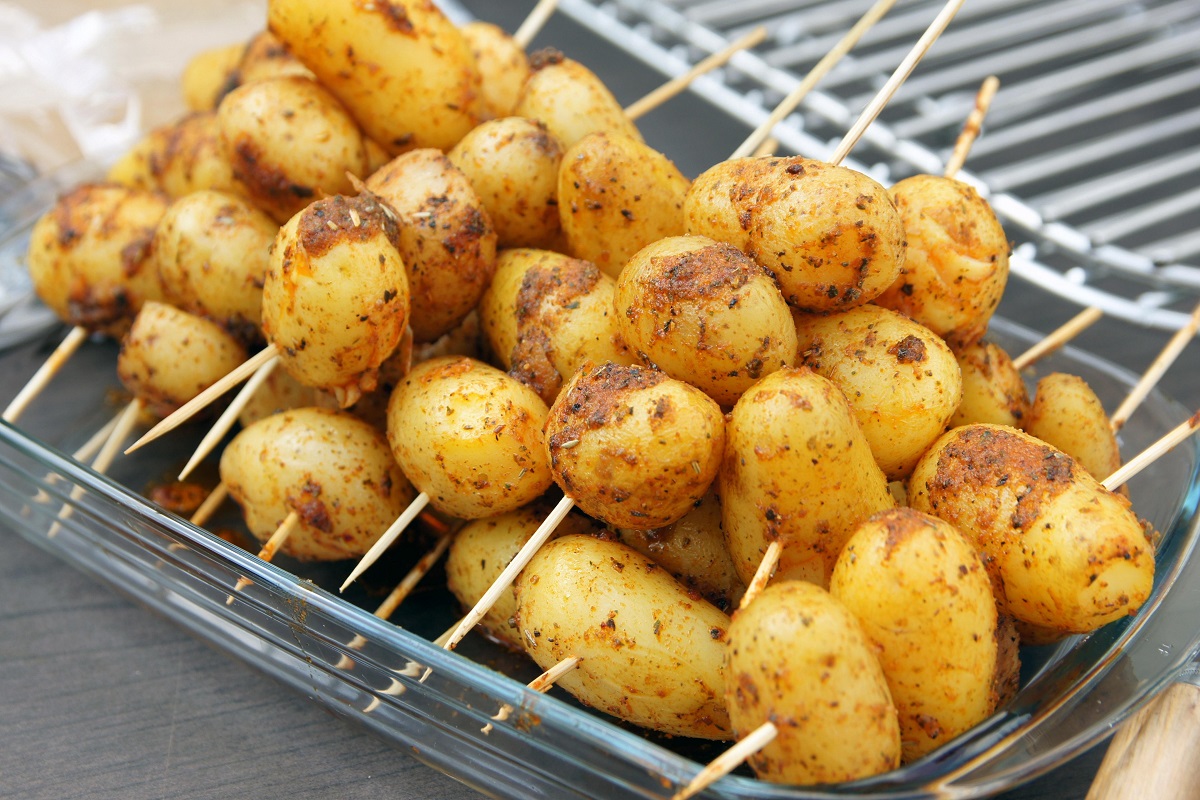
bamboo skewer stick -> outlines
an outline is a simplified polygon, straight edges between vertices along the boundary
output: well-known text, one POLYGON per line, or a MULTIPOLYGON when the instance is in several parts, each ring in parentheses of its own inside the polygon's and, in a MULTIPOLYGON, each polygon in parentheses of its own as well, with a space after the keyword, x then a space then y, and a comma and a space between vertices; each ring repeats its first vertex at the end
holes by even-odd
POLYGON ((760 124, 729 158, 733 159, 748 156, 767 138, 773 128, 793 111, 819 81, 855 46, 865 33, 887 13, 894 4, 896 0, 878 0, 829 52, 823 57, 791 92, 776 107, 764 122, 760 124))
POLYGON ((272 359, 267 361, 252 375, 210 429, 178 476, 180 480, 185 479, 200 462, 213 450, 228 431, 232 428, 241 412, 250 401, 261 386, 270 376, 279 363, 279 359, 272 359))
POLYGON ((1122 466, 1102 482, 1103 486, 1111 491, 1115 491, 1159 458, 1191 436, 1200 426, 1200 411, 1198 411, 1186 421, 1176 427, 1122 466))
POLYGON ((1051 333, 1024 353, 1013 359, 1013 365, 1018 371, 1022 370, 1060 347, 1077 336, 1082 331, 1096 322, 1103 316, 1103 311, 1095 307, 1090 307, 1085 309, 1051 333))
MULTIPOLYGON (((270 562, 279 548, 285 543, 298 525, 300 520, 299 515, 296 511, 291 511, 259 551, 258 556, 261 560, 270 562)), ((249 579, 243 577, 238 579, 233 590, 234 594, 228 595, 225 605, 230 605, 234 602, 236 594, 252 583, 249 579)))
POLYGON ((195 511, 189 521, 194 525, 202 528, 228 496, 228 487, 223 482, 218 484, 195 511))
MULTIPOLYGON (((555 664, 532 681, 527 684, 528 689, 545 694, 561 677, 577 667, 582 660, 580 656, 571 656, 555 664)), ((495 722, 506 721, 516 709, 507 703, 502 706, 497 714, 490 718, 495 722)), ((482 734, 489 734, 494 728, 494 723, 490 722, 481 729, 482 734)))
POLYGON ((635 121, 668 100, 681 93, 698 77, 724 65, 739 51, 752 48, 766 39, 767 31, 760 25, 722 49, 710 55, 693 66, 690 70, 660 86, 624 109, 626 117, 631 121, 635 121))
POLYGON ((1114 433, 1118 432, 1124 425, 1173 363, 1195 336, 1200 326, 1200 305, 1196 306, 1186 324, 1175 333, 1161 352, 1110 418, 1110 424, 1114 433))
POLYGON ((776 538, 768 547, 739 604, 739 610, 748 606, 762 591, 769 581, 778 565, 782 551, 782 543, 776 538))
POLYGON ((966 120, 944 169, 944 177, 953 178, 962 167, 973 144, 981 131, 982 123, 999 88, 999 79, 995 76, 989 76, 984 81, 976 97, 975 107, 966 120))
POLYGON ((877 93, 840 143, 828 163, 838 165, 847 157, 871 123, 875 120, 894 94, 949 24, 966 0, 949 0, 878 93, 877 93))
POLYGON ((512 37, 522 50, 526 49, 544 26, 557 7, 559 0, 540 0, 527 16, 512 37))
POLYGON ((62 341, 9 404, 3 412, 2 418, 5 422, 14 423, 36 397, 46 386, 62 367, 87 339, 88 333, 82 326, 75 326, 62 341))
POLYGON ((428 504, 431 498, 427 493, 421 491, 395 521, 380 537, 360 560, 340 587, 338 592, 343 592, 352 582, 376 561, 428 504))
MULTIPOLYGON (((94 471, 104 474, 111 465, 119 451, 120 447, 132 430, 142 409, 142 402, 136 398, 128 404, 120 414, 100 449, 92 466, 94 471)), ((61 529, 61 524, 71 516, 74 506, 70 504, 82 497, 85 491, 82 486, 75 486, 70 493, 70 500, 62 509, 47 535, 52 539, 61 529)))
POLYGON ((773 137, 768 137, 751 153, 751 157, 762 157, 774 155, 780 144, 779 140, 773 137))
POLYGON ((672 800, 685 800, 695 795, 729 773, 745 760, 775 739, 778 734, 778 728, 768 720, 707 765, 688 785, 672 796, 672 800))

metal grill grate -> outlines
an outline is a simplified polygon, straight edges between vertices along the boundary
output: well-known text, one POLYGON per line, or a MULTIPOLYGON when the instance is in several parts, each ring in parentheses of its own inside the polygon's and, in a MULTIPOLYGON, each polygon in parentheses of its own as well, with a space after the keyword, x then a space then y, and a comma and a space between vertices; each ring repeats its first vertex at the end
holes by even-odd
MULTIPOLYGON (((998 74, 1003 84, 962 177, 983 189, 1017 244, 1012 273, 1065 298, 1141 324, 1170 328, 1182 326, 1200 288, 1200 7, 1195 0, 1124 2, 1111 0, 971 0, 855 150, 857 165, 885 183, 915 172, 939 172, 984 76, 998 74)), ((695 91, 754 126, 870 5, 869 0, 561 0, 561 10, 643 61, 674 75, 754 26, 766 25, 770 39, 751 53, 739 54, 727 69, 697 82, 695 91)), ((902 0, 776 132, 785 149, 824 158, 940 8, 941 0, 902 0)))

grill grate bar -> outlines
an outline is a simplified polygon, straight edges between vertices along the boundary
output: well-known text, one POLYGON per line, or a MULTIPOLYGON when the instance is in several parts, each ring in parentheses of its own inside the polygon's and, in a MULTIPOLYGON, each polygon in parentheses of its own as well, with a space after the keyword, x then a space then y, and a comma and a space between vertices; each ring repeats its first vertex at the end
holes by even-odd
POLYGON ((1059 190, 1036 197, 1029 201, 1031 205, 1038 209, 1046 220, 1060 220, 1070 215, 1160 183, 1200 168, 1200 149, 1183 155, 1172 154, 1125 169, 1101 175, 1059 190))
MULTIPOLYGON (((1164 220, 1177 218, 1189 212, 1200 210, 1200 187, 1193 189, 1157 202, 1149 204, 1134 211, 1123 211, 1113 215, 1090 223, 1081 229, 1098 245, 1113 243, 1160 223, 1164 220)), ((1151 247, 1162 247, 1161 242, 1151 247)))

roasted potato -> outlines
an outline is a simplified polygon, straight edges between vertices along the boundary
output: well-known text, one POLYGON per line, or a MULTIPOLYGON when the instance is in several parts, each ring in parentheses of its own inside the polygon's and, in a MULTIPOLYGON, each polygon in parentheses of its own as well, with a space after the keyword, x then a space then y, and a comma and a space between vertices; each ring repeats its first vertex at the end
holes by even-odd
POLYGON ((282 77, 298 76, 315 80, 316 76, 295 57, 280 40, 269 31, 261 31, 250 39, 238 63, 227 91, 252 82, 282 77))
POLYGON ((522 88, 530 73, 529 61, 523 48, 499 26, 479 20, 473 20, 461 26, 460 31, 472 53, 482 81, 482 114, 487 118, 509 117, 514 111, 522 88))
POLYGON ((569 149, 587 134, 597 131, 614 132, 642 142, 641 134, 610 91, 596 75, 580 63, 563 56, 561 52, 548 48, 530 55, 532 73, 523 86, 513 115, 541 121, 564 149, 569 149))
POLYGON ((1033 405, 1025 426, 1028 433, 1066 453, 1095 478, 1102 481, 1115 472, 1121 465, 1120 449, 1108 417, 1099 398, 1083 379, 1077 376, 1060 373, 1051 373, 1038 380, 1033 405))
POLYGON ((232 166, 220 138, 216 110, 189 114, 177 122, 154 129, 110 168, 107 180, 134 188, 162 191, 174 199, 207 188, 250 198, 245 187, 234 178, 232 166))
POLYGON ((518 603, 517 624, 526 651, 543 670, 571 656, 582 657, 579 665, 556 683, 583 703, 633 723, 673 735, 725 740, 731 735, 724 701, 725 687, 722 658, 729 617, 706 602, 692 596, 659 566, 625 545, 588 536, 571 535, 544 544, 519 577, 514 587, 518 603))
POLYGON ((960 368, 963 384, 963 397, 950 422, 951 428, 973 423, 985 423, 1025 428, 1031 408, 1028 392, 1023 378, 1006 352, 997 345, 982 340, 953 350, 960 368))
POLYGON ((247 427, 259 420, 294 408, 311 407, 317 404, 317 389, 301 384, 284 369, 275 368, 239 412, 238 420, 242 427, 247 427))
POLYGON ((209 111, 215 108, 232 79, 247 47, 245 44, 234 44, 202 51, 188 61, 181 79, 181 86, 185 104, 190 111, 209 111))

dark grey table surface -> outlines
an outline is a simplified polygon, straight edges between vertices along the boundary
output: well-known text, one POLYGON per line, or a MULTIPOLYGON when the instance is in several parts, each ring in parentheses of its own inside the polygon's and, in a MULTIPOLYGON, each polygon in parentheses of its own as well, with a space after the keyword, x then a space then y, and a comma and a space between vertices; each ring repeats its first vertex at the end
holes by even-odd
MULTIPOLYGON (((0 797, 44 800, 74 798, 356 798, 393 797, 455 800, 480 796, 475 791, 419 763, 414 757, 331 715, 273 679, 201 643, 163 619, 87 578, 0 526, 0 797)), ((686 174, 693 175, 732 150, 746 129, 692 100, 680 100, 641 123, 651 144, 672 153, 686 174), (682 142, 669 133, 676 114, 707 114, 703 131, 682 142)), ((537 41, 555 44, 602 71, 622 101, 633 100, 656 84, 643 70, 611 68, 621 56, 557 18, 537 41)), ((1079 339, 1082 346, 1138 372, 1161 347, 1168 335, 1104 320, 1079 339)), ((1041 778, 1001 796, 1007 800, 1083 798, 1103 754, 1103 744, 1041 778)), ((1001 314, 1034 328, 1049 331, 1077 310, 1017 283, 1007 296, 1001 314)), ((1165 392, 1189 407, 1200 405, 1200 347, 1193 346, 1162 383, 1165 392)), ((482 16, 512 25, 526 3, 492 3, 470 2, 482 16)), ((0 403, 7 403, 33 369, 33 365, 2 377, 0 403)))

